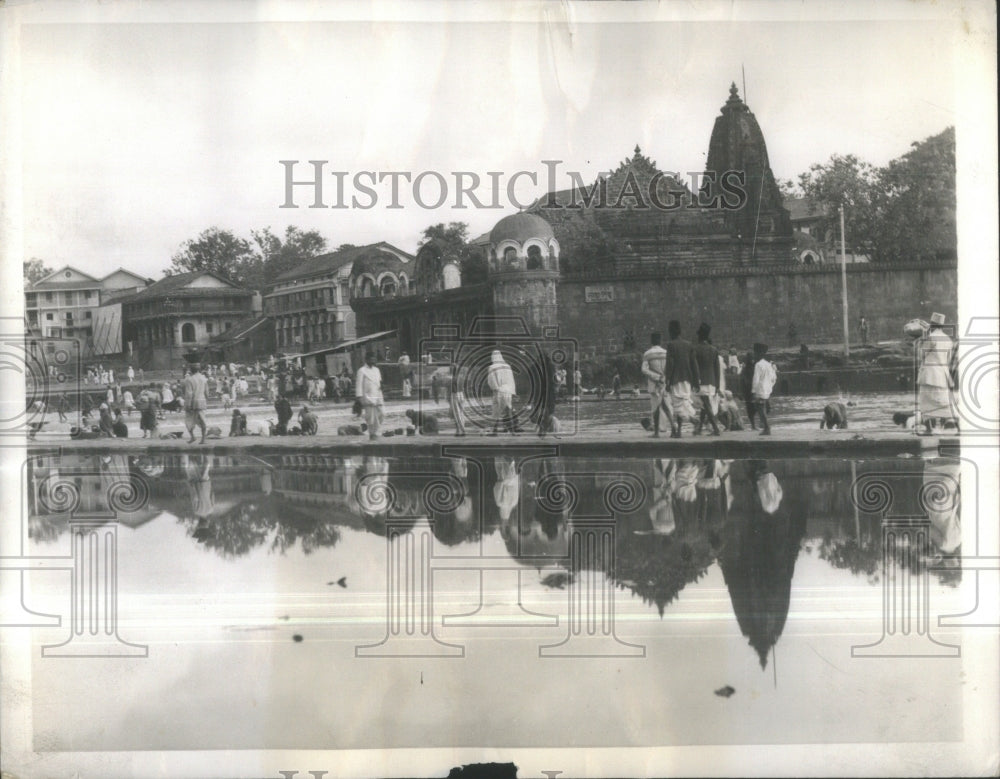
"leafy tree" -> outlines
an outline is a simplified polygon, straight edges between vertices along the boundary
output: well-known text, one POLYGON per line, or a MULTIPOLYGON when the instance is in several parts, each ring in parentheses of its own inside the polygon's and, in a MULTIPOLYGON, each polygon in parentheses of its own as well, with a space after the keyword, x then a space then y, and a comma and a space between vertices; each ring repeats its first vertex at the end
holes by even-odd
POLYGON ((269 227, 251 233, 260 260, 261 270, 260 286, 268 286, 281 274, 292 269, 305 260, 326 252, 326 240, 316 230, 305 231, 293 226, 287 226, 283 239, 272 233, 269 227))
POLYGON ((848 249, 871 255, 877 254, 877 209, 881 199, 878 189, 878 171, 870 164, 860 160, 854 155, 833 155, 828 163, 811 165, 809 172, 799 175, 799 184, 804 194, 811 202, 813 212, 819 214, 819 235, 838 243, 840 238, 839 215, 840 205, 844 207, 846 241, 848 249))
POLYGON ((834 155, 826 164, 816 164, 799 177, 799 186, 821 216, 819 233, 835 243, 839 242, 839 207, 843 204, 845 211, 845 230, 848 249, 867 254, 876 262, 902 262, 955 257, 957 253, 955 139, 954 128, 948 128, 939 134, 913 144, 910 151, 881 168, 876 168, 852 155, 834 155))
POLYGON ((879 171, 879 183, 884 201, 880 224, 885 259, 891 261, 955 258, 957 249, 955 136, 954 128, 948 128, 940 134, 912 144, 911 150, 879 171))
POLYGON ((262 257, 254 252, 249 242, 236 236, 230 231, 213 227, 204 231, 195 239, 186 241, 178 252, 173 255, 171 267, 164 272, 168 276, 177 273, 196 271, 208 271, 217 273, 239 284, 249 286, 259 286, 262 276, 263 264, 262 257))
POLYGON ((418 249, 433 239, 439 243, 446 254, 448 249, 452 249, 454 255, 460 255, 462 249, 466 246, 468 238, 468 225, 463 222, 451 222, 446 225, 442 223, 430 226, 424 230, 422 239, 418 245, 418 249))
POLYGON ((53 270, 44 264, 42 260, 38 258, 33 258, 23 263, 23 275, 26 282, 32 284, 51 274, 53 270))
POLYGON ((468 244, 468 225, 463 222, 451 222, 447 224, 440 223, 426 227, 417 248, 423 247, 433 240, 440 249, 442 256, 458 259, 462 285, 478 284, 486 281, 488 270, 486 255, 482 248, 468 244))

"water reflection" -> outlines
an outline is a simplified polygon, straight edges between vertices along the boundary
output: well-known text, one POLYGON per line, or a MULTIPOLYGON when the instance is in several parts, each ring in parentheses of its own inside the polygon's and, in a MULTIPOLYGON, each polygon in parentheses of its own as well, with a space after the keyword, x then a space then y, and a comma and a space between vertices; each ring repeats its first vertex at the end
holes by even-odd
POLYGON ((684 589, 718 563, 738 625, 764 668, 785 627, 797 562, 806 554, 877 584, 884 556, 914 573, 931 572, 940 582, 954 586, 961 580, 961 543, 959 462, 951 459, 878 461, 641 459, 617 460, 471 453, 467 456, 397 459, 299 454, 276 455, 267 459, 197 453, 170 455, 41 455, 28 461, 28 537, 37 544, 56 544, 75 516, 103 517, 139 531, 148 522, 179 522, 195 545, 229 560, 259 551, 282 555, 344 545, 344 529, 385 536, 427 523, 442 546, 472 548, 494 538, 523 571, 537 570, 542 586, 572 588, 585 568, 603 574, 614 586, 637 597, 663 615, 684 589), (887 517, 914 517, 929 522, 931 545, 922 549, 886 548, 882 526, 887 517), (613 525, 613 545, 595 544, 587 555, 571 555, 572 543, 590 543, 579 530, 598 521, 613 525))

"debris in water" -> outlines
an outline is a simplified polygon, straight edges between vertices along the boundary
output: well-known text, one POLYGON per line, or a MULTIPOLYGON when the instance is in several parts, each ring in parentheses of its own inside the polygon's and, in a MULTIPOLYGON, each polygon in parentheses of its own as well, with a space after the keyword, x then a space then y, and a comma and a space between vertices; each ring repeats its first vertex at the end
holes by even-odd
POLYGON ((294 642, 298 643, 303 641, 303 636, 300 634, 294 634, 292 637, 294 642))
POLYGON ((345 588, 347 587, 347 583, 346 576, 345 576, 336 581, 328 581, 326 586, 332 586, 335 584, 345 588))
POLYGON ((715 695, 726 698, 728 698, 735 693, 735 689, 729 685, 725 686, 715 690, 715 695))

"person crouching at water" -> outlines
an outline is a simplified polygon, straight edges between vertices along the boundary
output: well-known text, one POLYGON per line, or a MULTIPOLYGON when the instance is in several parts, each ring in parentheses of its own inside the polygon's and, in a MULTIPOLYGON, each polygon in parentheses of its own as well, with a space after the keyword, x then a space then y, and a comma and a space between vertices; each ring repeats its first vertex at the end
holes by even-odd
POLYGON ((680 439, 682 424, 685 418, 691 420, 693 426, 696 422, 696 414, 692 401, 692 386, 697 386, 701 382, 692 344, 681 337, 681 326, 679 321, 673 319, 668 326, 670 340, 667 346, 668 359, 667 372, 667 383, 669 387, 670 403, 673 414, 673 428, 671 437, 680 439))
POLYGON ((116 408, 114 412, 114 416, 112 426, 112 430, 114 437, 121 438, 128 438, 128 426, 124 418, 123 418, 121 410, 116 408))
POLYGON ((488 370, 487 382, 493 393, 493 419, 494 423, 491 435, 497 435, 498 427, 502 424, 505 431, 516 433, 513 417, 513 397, 516 391, 514 377, 511 367, 504 359, 502 353, 498 350, 493 350, 491 357, 492 362, 488 370))
POLYGON ((847 429, 848 427, 846 406, 840 402, 835 402, 826 405, 824 409, 824 414, 820 424, 820 429, 847 429))
POLYGON ((307 406, 303 405, 298 415, 298 419, 302 435, 316 435, 318 431, 318 419, 315 414, 311 412, 307 406))
MULTIPOLYGON (((653 437, 660 437, 660 415, 661 409, 667 423, 673 432, 673 415, 667 400, 666 391, 666 378, 667 352, 661 345, 661 335, 658 331, 651 334, 651 346, 643 355, 641 371, 648 380, 647 387, 650 398, 653 437)), ((616 372, 615 379, 619 378, 616 372)))
POLYGON ((726 390, 723 397, 720 401, 719 410, 717 418, 720 425, 729 431, 738 431, 743 429, 739 407, 735 401, 731 391, 726 390))
POLYGON ((697 391, 702 407, 700 411, 695 433, 699 434, 706 418, 712 424, 712 436, 719 436, 720 432, 716 417, 718 409, 720 386, 722 378, 720 371, 720 357, 718 352, 709 340, 711 329, 709 325, 703 322, 697 331, 698 343, 694 347, 694 355, 698 370, 700 380, 697 391))
POLYGON ((761 419, 763 427, 760 435, 772 435, 767 415, 770 397, 777 379, 777 372, 773 364, 766 360, 767 346, 758 342, 754 347, 754 357, 755 361, 752 388, 752 394, 754 409, 761 419))
POLYGON ((234 409, 232 415, 229 437, 241 437, 247 435, 247 417, 238 409, 234 409))
POLYGON ((376 365, 376 357, 374 351, 367 351, 365 359, 365 364, 358 369, 355 380, 355 391, 357 400, 361 403, 365 413, 370 439, 376 439, 383 416, 383 409, 382 378, 380 370, 376 365))
POLYGON ((407 409, 405 415, 420 435, 436 435, 439 431, 439 423, 437 418, 426 412, 419 411, 412 409, 407 409))

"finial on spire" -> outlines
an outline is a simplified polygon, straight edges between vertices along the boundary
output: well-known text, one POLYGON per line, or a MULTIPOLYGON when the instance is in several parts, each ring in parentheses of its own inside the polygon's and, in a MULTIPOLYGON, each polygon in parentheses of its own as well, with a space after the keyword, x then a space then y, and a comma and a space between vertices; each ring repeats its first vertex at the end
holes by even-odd
POLYGON ((738 89, 735 82, 731 82, 730 93, 731 98, 738 98, 738 89))
POLYGON ((640 146, 637 144, 634 151, 636 157, 641 156, 641 153, 640 146))

